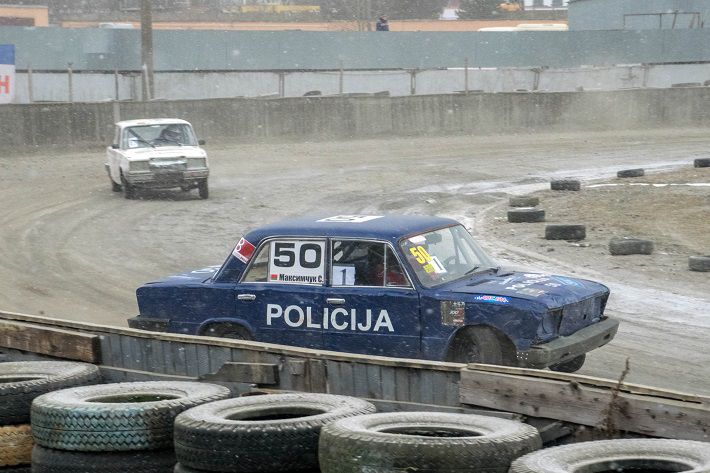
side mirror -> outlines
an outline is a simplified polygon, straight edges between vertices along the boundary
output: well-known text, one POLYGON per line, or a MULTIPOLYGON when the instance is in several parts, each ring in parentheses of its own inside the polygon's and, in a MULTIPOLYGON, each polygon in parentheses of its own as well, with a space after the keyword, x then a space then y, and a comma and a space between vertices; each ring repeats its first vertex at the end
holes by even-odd
POLYGON ((202 140, 198 140, 198 145, 204 145, 206 144, 206 140, 200 139, 202 140))
POLYGON ((111 147, 113 149, 119 149, 119 145, 117 144, 112 144, 111 147))

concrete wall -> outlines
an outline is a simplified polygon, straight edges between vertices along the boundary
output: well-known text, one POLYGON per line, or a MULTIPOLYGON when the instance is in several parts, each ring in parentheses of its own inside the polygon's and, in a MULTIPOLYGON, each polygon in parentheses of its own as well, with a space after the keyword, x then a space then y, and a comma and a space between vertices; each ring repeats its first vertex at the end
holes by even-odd
POLYGON ((0 138, 3 153, 13 149, 20 151, 32 146, 105 145, 112 141, 112 125, 116 120, 149 117, 179 117, 192 121, 200 137, 215 142, 255 141, 273 139, 341 139, 377 136, 417 136, 425 134, 472 134, 619 129, 670 126, 710 126, 710 87, 668 89, 642 89, 607 92, 464 94, 402 97, 337 97, 265 99, 219 99, 192 101, 129 102, 119 103, 7 105, 0 107, 0 138))

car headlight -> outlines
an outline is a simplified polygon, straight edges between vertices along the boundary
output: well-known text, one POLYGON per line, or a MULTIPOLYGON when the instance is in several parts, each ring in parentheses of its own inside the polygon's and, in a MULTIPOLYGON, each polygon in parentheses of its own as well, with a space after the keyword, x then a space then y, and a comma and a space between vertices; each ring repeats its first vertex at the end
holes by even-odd
POLYGON ((205 168, 206 166, 206 159, 204 158, 188 158, 187 161, 187 165, 188 169, 197 168, 205 168))
POLYGON ((540 325, 538 329, 538 338, 544 339, 552 335, 558 335, 559 329, 562 319, 562 308, 547 311, 543 316, 540 325))
POLYGON ((129 164, 129 170, 132 171, 149 171, 150 169, 150 165, 149 161, 131 161, 129 164))

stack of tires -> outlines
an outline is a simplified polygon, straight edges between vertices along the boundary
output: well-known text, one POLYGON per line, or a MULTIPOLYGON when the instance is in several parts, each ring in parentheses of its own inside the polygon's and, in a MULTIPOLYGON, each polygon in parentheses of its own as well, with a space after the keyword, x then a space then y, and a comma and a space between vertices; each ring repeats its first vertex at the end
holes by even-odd
POLYGON ((31 404, 35 398, 53 390, 95 383, 100 380, 99 369, 94 365, 82 363, 46 361, 29 361, 25 362, 8 362, 0 363, 0 471, 29 472, 33 442, 30 420, 31 404))
POLYGON ((55 391, 37 397, 31 405, 31 426, 35 444, 32 454, 32 472, 37 473, 109 473, 113 472, 150 473, 172 473, 175 463, 173 447, 173 425, 175 417, 181 412, 204 403, 229 398, 230 390, 222 386, 204 383, 156 381, 94 385, 55 391))

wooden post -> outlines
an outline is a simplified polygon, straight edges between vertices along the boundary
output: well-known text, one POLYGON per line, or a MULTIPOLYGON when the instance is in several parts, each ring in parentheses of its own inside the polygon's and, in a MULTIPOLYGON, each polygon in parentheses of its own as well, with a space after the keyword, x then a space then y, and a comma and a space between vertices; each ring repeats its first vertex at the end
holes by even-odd
POLYGON ((410 95, 415 95, 416 93, 416 77, 417 71, 415 70, 411 70, 410 73, 410 95))
POLYGON ((153 61, 154 57, 153 52, 152 23, 152 9, 150 0, 141 0, 141 61, 144 78, 142 97, 143 101, 149 100, 155 96, 154 91, 154 68, 153 61))
POLYGON ((340 61, 339 74, 339 95, 343 95, 344 91, 344 74, 343 63, 344 62, 340 61))
POLYGON ((467 56, 465 59, 465 70, 464 74, 465 78, 465 86, 464 90, 467 95, 469 91, 469 60, 467 56))
POLYGON ((115 99, 116 101, 120 100, 119 78, 118 70, 116 68, 114 71, 114 77, 115 95, 115 99))
POLYGON ((72 63, 68 63, 68 101, 69 103, 73 103, 73 76, 72 63))
POLYGON ((285 72, 279 72, 278 75, 278 83, 279 95, 281 98, 285 97, 285 72))
POLYGON ((33 76, 32 78, 33 71, 31 65, 28 65, 28 99, 31 104, 34 100, 33 97, 33 76))

